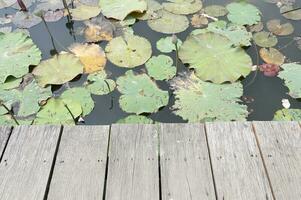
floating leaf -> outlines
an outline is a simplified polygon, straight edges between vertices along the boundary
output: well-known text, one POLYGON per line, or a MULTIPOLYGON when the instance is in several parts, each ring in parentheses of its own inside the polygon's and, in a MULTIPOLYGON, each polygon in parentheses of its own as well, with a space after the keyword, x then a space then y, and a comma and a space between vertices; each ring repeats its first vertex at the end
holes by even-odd
MULTIPOLYGON (((38 0, 37 2, 37 6, 35 10, 35 14, 36 13, 40 11, 47 11, 51 10, 53 11, 61 9, 65 8, 64 7, 64 5, 62 0, 38 0)), ((71 2, 71 0, 65 0, 68 6, 71 2)))
POLYGON ((147 4, 147 8, 146 12, 142 13, 134 13, 131 15, 140 20, 142 20, 155 19, 160 17, 160 16, 157 12, 163 8, 161 4, 155 0, 146 0, 147 4))
POLYGON ((87 79, 88 79, 88 83, 86 86, 87 90, 91 91, 89 92, 95 95, 103 95, 107 94, 111 92, 115 89, 116 86, 115 81, 107 78, 107 75, 105 71, 100 71, 100 72, 92 74, 89 75, 87 79))
POLYGON ((29 65, 37 65, 40 61, 41 57, 41 53, 39 49, 34 44, 32 40, 23 33, 13 32, 15 33, 8 33, 6 34, 0 33, 0 72, 1 70, 0 77, 0 84, 5 82, 6 78, 11 75, 17 78, 21 77, 27 73, 29 69, 29 65))
POLYGON ((202 3, 200 0, 186 1, 185 0, 177 1, 169 0, 170 2, 163 3, 162 5, 165 10, 170 12, 176 14, 186 15, 195 13, 202 9, 202 3))
POLYGON ((13 24, 17 26, 18 28, 22 28, 27 29, 25 28, 30 28, 40 23, 42 20, 41 18, 31 13, 27 12, 26 12, 21 11, 16 13, 12 20, 13 24))
POLYGON ((115 29, 114 25, 108 20, 104 18, 106 17, 101 16, 99 17, 93 18, 85 23, 86 27, 87 26, 84 31, 84 33, 85 37, 88 42, 110 41, 113 37, 113 34, 115 30, 115 29))
POLYGON ((208 24, 209 21, 208 20, 206 17, 198 14, 194 14, 191 19, 191 25, 194 27, 199 28, 204 26, 208 24))
POLYGON ((282 36, 287 35, 289 35, 293 33, 294 32, 294 28, 292 24, 291 23, 287 23, 281 24, 280 20, 276 19, 272 20, 270 20, 267 22, 267 26, 268 30, 272 32, 273 34, 282 36))
POLYGON ((125 34, 124 38, 120 36, 113 39, 109 42, 105 49, 106 54, 108 59, 114 64, 118 66, 127 68, 131 68, 144 64, 151 56, 152 52, 152 48, 150 42, 146 39, 142 37, 137 36, 130 34, 125 34))
POLYGON ((106 63, 106 59, 105 54, 103 50, 99 45, 93 44, 82 44, 76 43, 70 46, 69 49, 72 53, 74 53, 78 58, 79 56, 80 60, 84 66, 84 72, 87 73, 93 73, 101 70, 105 67, 106 63))
MULTIPOLYGON (((161 38, 161 39, 157 41, 156 46, 158 50, 164 53, 169 53, 176 50, 175 44, 172 41, 172 36, 167 36, 169 37, 161 38)), ((179 39, 177 39, 177 42, 178 48, 182 45, 182 41, 179 39)))
POLYGON ((285 58, 283 54, 281 52, 274 48, 268 48, 270 49, 265 48, 261 48, 259 52, 261 57, 266 63, 271 64, 282 65, 284 62, 285 58))
POLYGON ((103 15, 104 15, 108 18, 113 18, 119 20, 123 20, 127 17, 126 16, 133 12, 143 13, 147 8, 147 3, 143 0, 100 0, 99 3, 100 6, 102 10, 103 15))
POLYGON ((216 84, 202 81, 195 76, 193 72, 192 74, 186 74, 180 77, 177 77, 172 80, 171 85, 175 95, 176 101, 172 108, 175 110, 174 113, 180 116, 185 120, 189 122, 219 121, 231 121, 235 120, 244 121, 248 114, 247 110, 247 106, 241 104, 240 98, 243 93, 243 88, 240 83, 226 84, 216 84))
POLYGON ((173 66, 173 60, 171 57, 164 55, 160 55, 158 56, 154 56, 149 59, 146 63, 145 65, 148 73, 150 76, 157 80, 168 80, 175 76, 177 70, 175 66, 173 66))
POLYGON ((16 4, 16 0, 0 0, 0 9, 12 6, 15 2, 16 4))
POLYGON ((268 32, 263 31, 261 32, 255 33, 253 36, 253 38, 256 44, 261 47, 271 47, 275 46, 278 42, 278 41, 277 37, 272 34, 268 32))
POLYGON ((81 73, 83 73, 83 65, 77 57, 72 54, 68 53, 62 53, 64 54, 55 55, 54 57, 47 60, 42 61, 38 66, 34 68, 33 73, 35 76, 37 80, 38 84, 44 87, 49 84, 53 84, 58 85, 63 84, 71 80, 81 73))
POLYGON ((14 126, 18 125, 19 124, 20 125, 30 125, 32 124, 32 120, 30 119, 26 120, 28 119, 24 120, 20 119, 16 120, 18 121, 18 124, 16 123, 12 117, 10 116, 12 115, 7 114, 5 115, 0 115, 0 125, 9 126, 14 126))
POLYGON ((264 26, 265 25, 261 22, 258 23, 251 26, 248 26, 250 32, 259 32, 263 30, 264 26))
POLYGON ((228 11, 224 6, 218 5, 212 5, 205 7, 205 9, 204 10, 207 15, 214 17, 218 17, 225 16, 228 12, 228 11))
POLYGON ((55 22, 61 19, 64 15, 64 14, 63 10, 59 10, 53 11, 49 10, 51 11, 47 11, 44 15, 44 18, 46 22, 55 22))
POLYGON ((35 121, 34 119, 34 124, 38 125, 53 124, 67 124, 71 125, 75 123, 73 119, 72 114, 75 118, 78 117, 82 112, 82 110, 81 105, 75 102, 69 102, 68 107, 68 109, 62 99, 56 99, 52 98, 47 101, 47 103, 41 109, 37 114, 35 121))
POLYGON ((134 75, 133 71, 128 71, 125 75, 118 78, 117 81, 117 87, 121 94, 122 94, 119 100, 120 108, 126 112, 138 114, 145 113, 152 113, 158 111, 159 108, 167 105, 169 97, 168 91, 164 91, 158 88, 157 86, 146 74, 134 75))
POLYGON ((167 11, 161 10, 158 12, 161 17, 157 19, 148 20, 148 25, 152 30, 163 33, 169 34, 182 32, 186 30, 189 26, 189 21, 187 17, 182 15, 177 15, 169 12, 167 11))
MULTIPOLYGON (((0 90, 0 97, 1 99, 8 108, 13 108, 15 115, 16 113, 18 117, 27 117, 27 116, 35 114, 40 108, 39 103, 44 100, 47 100, 52 95, 51 88, 40 88, 35 81, 36 80, 29 80, 29 83, 26 83, 19 88, 18 89, 6 90, 0 90)), ((1 108, 0 111, 1 113, 1 108)))
POLYGON ((180 48, 179 53, 179 57, 183 63, 188 63, 190 68, 194 68, 198 77, 205 81, 209 80, 215 83, 234 82, 242 76, 245 76, 249 74, 251 70, 252 62, 251 58, 245 52, 242 48, 238 47, 232 47, 232 43, 225 37, 218 34, 212 33, 203 33, 205 34, 190 35, 180 48))
POLYGON ((278 77, 284 79, 285 83, 285 84, 289 89, 289 95, 293 97, 294 98, 301 98, 301 81, 300 77, 301 71, 301 66, 300 64, 292 63, 286 63, 288 64, 284 64, 280 67, 284 70, 279 73, 278 77))
POLYGON ((80 105, 82 109, 82 116, 86 116, 87 115, 93 110, 94 106, 94 102, 89 91, 87 89, 80 87, 74 87, 76 88, 72 88, 65 91, 63 93, 60 97, 67 106, 75 104, 75 103, 80 105))
POLYGON ((260 15, 260 11, 254 6, 250 4, 244 2, 240 2, 240 3, 235 2, 227 5, 226 7, 229 12, 229 13, 227 16, 228 19, 232 22, 239 25, 252 25, 258 23, 261 19, 260 15))
POLYGON ((86 20, 95 17, 100 14, 101 9, 97 6, 98 7, 92 6, 90 6, 82 4, 78 4, 76 8, 72 9, 69 9, 71 13, 73 21, 74 20, 86 20))
POLYGON ((273 120, 276 121, 300 121, 301 119, 301 109, 280 109, 282 110, 278 110, 274 115, 274 116, 273 120))
POLYGON ((139 124, 137 123, 142 124, 153 124, 153 120, 150 119, 144 116, 140 115, 130 115, 126 117, 121 119, 116 122, 118 124, 139 124))
POLYGON ((301 20, 301 9, 298 9, 294 10, 294 7, 290 5, 286 6, 282 6, 280 9, 280 12, 283 13, 284 13, 286 14, 282 14, 283 16, 284 17, 288 19, 295 20, 301 20), (286 11, 291 11, 289 12, 286 11), (286 13, 284 12, 288 12, 286 13))

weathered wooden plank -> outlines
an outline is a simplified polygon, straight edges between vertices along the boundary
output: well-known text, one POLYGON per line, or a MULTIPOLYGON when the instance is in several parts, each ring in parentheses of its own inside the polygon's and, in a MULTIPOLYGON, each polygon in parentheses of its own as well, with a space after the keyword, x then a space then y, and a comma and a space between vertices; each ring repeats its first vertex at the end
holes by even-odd
POLYGON ((78 126, 74 127, 64 127, 55 165, 47 200, 71 200, 102 199, 105 177, 107 154, 107 150, 109 131, 109 126, 78 126))
POLYGON ((10 133, 11 131, 11 127, 7 126, 0 126, 0 159, 6 144, 10 133))
POLYGON ((206 130, 211 158, 212 165, 218 199, 223 199, 227 200, 236 199, 244 200, 273 199, 272 193, 269 184, 268 179, 265 173, 264 166, 261 159, 259 150, 257 146, 255 137, 250 123, 236 122, 232 122, 228 123, 206 123, 206 130))
POLYGON ((258 139, 259 146, 260 146, 267 170, 268 172, 276 200, 301 199, 301 129, 298 122, 254 122, 254 127, 256 135, 258 139))
POLYGON ((157 154, 158 146, 157 130, 155 125, 112 125, 109 155, 109 164, 106 195, 106 200, 117 200, 121 199, 126 200, 154 200, 159 199, 159 186, 158 153, 157 154))
POLYGON ((15 127, 12 133, 2 160, 0 164, 0 200, 18 200, 22 199, 39 200, 43 199, 50 173, 60 132, 60 126, 22 126, 18 127, 15 127))
POLYGON ((210 163, 207 147, 204 125, 200 124, 164 124, 160 126, 160 149, 161 177, 162 199, 165 200, 187 200, 185 199, 196 200, 215 199, 214 186, 212 178, 210 163))

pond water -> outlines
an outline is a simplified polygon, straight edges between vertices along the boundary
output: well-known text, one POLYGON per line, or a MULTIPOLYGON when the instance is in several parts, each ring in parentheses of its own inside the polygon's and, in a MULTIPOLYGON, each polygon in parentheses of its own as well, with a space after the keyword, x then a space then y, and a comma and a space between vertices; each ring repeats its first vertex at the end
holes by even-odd
MULTIPOLYGON (((290 103, 290 108, 301 109, 301 101, 288 95, 289 90, 285 85, 283 80, 276 76, 272 77, 266 76, 260 71, 253 71, 245 78, 239 80, 243 85, 243 91, 242 102, 246 105, 249 112, 247 120, 272 120, 276 111, 283 108, 282 99, 288 99, 290 103)), ((249 0, 247 2, 256 6, 262 12, 261 21, 265 24, 268 20, 275 19, 280 19, 284 22, 290 22, 294 28, 294 33, 287 36, 277 36, 278 42, 274 48, 280 50, 286 57, 286 63, 301 61, 301 52, 293 38, 301 35, 301 21, 288 20, 281 15, 279 9, 276 4, 267 3, 262 0, 249 0)), ((84 117, 84 122, 79 122, 79 124, 111 124, 129 115, 120 108, 118 101, 121 95, 119 91, 115 89, 114 91, 106 95, 92 95, 95 105, 93 111, 88 115, 84 117)), ((75 32, 85 25, 80 21, 74 21, 71 26, 66 17, 65 17, 56 22, 48 22, 47 24, 54 39, 55 47, 58 52, 64 51, 71 45, 76 42, 80 43, 85 42, 85 38, 81 35, 73 34, 70 25, 75 32)), ((142 114, 158 122, 175 123, 188 122, 180 117, 174 114, 171 108, 175 101, 175 97, 169 85, 169 81, 156 81, 160 89, 169 91, 170 98, 167 106, 160 108, 158 112, 147 114, 142 114)), ((53 44, 45 26, 42 22, 39 24, 28 29, 28 30, 33 41, 41 51, 43 60, 50 59, 53 55, 53 44)), ((139 20, 132 27, 135 34, 148 39, 152 45, 152 56, 163 54, 156 48, 156 43, 159 39, 170 35, 165 34, 154 31, 147 25, 147 21, 139 20)), ((125 74, 128 69, 115 66, 108 59, 105 69, 113 80, 125 74)), ((254 65, 259 65, 265 63, 258 54, 260 47, 256 46, 253 41, 251 46, 245 48, 247 54, 251 56, 254 65)), ((225 6, 230 3, 236 1, 226 0, 203 0, 203 7, 216 4, 225 6)), ((77 77, 69 83, 70 87, 74 87, 83 84, 88 76, 83 75, 77 77)), ((175 35, 184 42, 192 30, 197 28, 191 26, 185 31, 175 35)), ((6 14, 13 14, 17 10, 10 8, 5 8, 0 10, 0 17, 6 14)), ((189 71, 189 68, 179 61, 177 72, 180 73, 185 71, 189 71)), ((132 69, 138 73, 145 73, 145 66, 143 65, 132 69)), ((52 86, 53 92, 59 94, 61 90, 60 86, 52 86)), ((175 60, 176 56, 176 51, 164 54, 169 56, 175 60)), ((104 50, 108 42, 104 41, 98 43, 104 50)), ((295 7, 301 6, 301 2, 297 0, 295 7)), ((219 19, 226 20, 226 17, 219 17, 219 19)), ((193 15, 188 15, 189 20, 193 15)), ((264 30, 267 30, 265 25, 264 30)))

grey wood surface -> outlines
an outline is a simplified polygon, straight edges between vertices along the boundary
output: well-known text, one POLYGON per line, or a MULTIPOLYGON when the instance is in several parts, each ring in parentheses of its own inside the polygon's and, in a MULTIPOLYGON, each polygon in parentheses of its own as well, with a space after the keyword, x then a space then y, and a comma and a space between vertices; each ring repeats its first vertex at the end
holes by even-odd
POLYGON ((7 126, 4 126, 0 127, 0 158, 2 154, 6 144, 9 137, 9 135, 11 131, 11 127, 7 126))
POLYGON ((47 200, 87 200, 102 199, 105 180, 105 176, 107 155, 107 149, 109 133, 109 126, 86 126, 66 127, 65 125, 62 135, 52 179, 47 200))
POLYGON ((274 193, 276 199, 279 200, 301 199, 301 129, 298 122, 254 122, 254 127, 263 156, 270 179, 271 183, 274 193))
POLYGON ((273 199, 271 189, 269 185, 268 179, 265 173, 264 166, 261 159, 259 150, 257 146, 255 137, 250 123, 236 122, 229 123, 206 123, 206 131, 208 139, 209 149, 212 161, 213 172, 215 180, 218 199, 232 200, 236 199, 243 200, 273 199))
POLYGON ((161 177, 162 199, 165 200, 196 200, 215 199, 214 186, 212 177, 209 157, 207 147, 205 131, 203 124, 162 124, 159 131, 160 139, 160 153, 161 173, 161 177))
POLYGON ((157 151, 158 147, 158 138, 156 125, 113 125, 111 132, 109 152, 109 167, 107 181, 106 200, 159 200, 159 186, 158 153, 157 151))
POLYGON ((44 196, 56 148, 56 147, 60 132, 60 126, 21 126, 19 127, 15 127, 12 133, 2 160, 0 164, 0 200, 42 200, 44 196))

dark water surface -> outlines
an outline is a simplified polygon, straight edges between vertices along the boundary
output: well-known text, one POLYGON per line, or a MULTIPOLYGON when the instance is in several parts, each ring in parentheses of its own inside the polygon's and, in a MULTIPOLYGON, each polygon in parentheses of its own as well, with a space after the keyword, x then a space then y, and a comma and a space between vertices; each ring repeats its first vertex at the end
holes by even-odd
MULTIPOLYGON (((248 99, 255 99, 251 102, 245 102, 250 112, 248 120, 272 120, 274 113, 279 109, 283 108, 281 104, 281 99, 289 99, 292 108, 301 108, 301 101, 293 99, 287 94, 288 90, 284 85, 282 80, 276 77, 266 77, 260 72, 252 72, 249 76, 242 80, 244 87, 244 96, 248 99)), ((301 52, 293 41, 293 37, 301 36, 301 21, 294 21, 285 19, 280 13, 279 8, 274 4, 265 3, 263 0, 249 0, 248 2, 256 6, 262 13, 262 21, 265 22, 271 19, 280 19, 284 22, 288 21, 293 24, 295 30, 294 34, 287 36, 278 36, 278 44, 274 48, 280 50, 287 58, 287 62, 297 62, 301 61, 301 52)), ((124 117, 129 115, 121 110, 119 106, 118 101, 120 93, 116 90, 108 95, 98 96, 93 96, 95 103, 95 108, 89 115, 85 117, 85 124, 111 124, 124 117)), ((65 17, 57 22, 47 23, 52 34, 55 40, 55 46, 58 51, 65 51, 73 42, 84 42, 84 37, 75 34, 75 39, 70 32, 70 25, 65 17)), ((51 57, 51 53, 54 49, 49 35, 43 23, 29 29, 30 35, 34 42, 41 49, 43 59, 47 59, 51 57)), ((168 36, 166 34, 158 33, 152 30, 147 26, 146 21, 138 21, 133 26, 135 34, 146 38, 153 44, 153 56, 161 54, 156 48, 156 43, 160 38, 168 36)), ((173 114, 170 108, 174 103, 174 98, 170 90, 171 97, 169 105, 159 110, 159 112, 148 115, 151 119, 160 122, 175 122, 173 123, 185 122, 182 118, 173 114)), ((106 66, 106 70, 114 80, 125 73, 128 69, 117 67, 108 61, 106 66)), ((259 57, 255 46, 251 46, 245 50, 252 57, 254 65, 264 63, 259 57), (256 62, 259 58, 259 63, 256 62)), ((230 0, 203 0, 203 7, 214 4, 225 5, 234 1, 230 0)), ((193 28, 189 28, 188 30, 177 35, 183 42, 193 28)), ((157 81, 160 88, 164 90, 169 90, 168 83, 161 81, 157 81)), ((82 76, 73 81, 70 85, 73 86, 83 82, 86 77, 82 76)), ((76 30, 84 25, 82 22, 74 22, 73 27, 76 30)), ((0 16, 4 13, 11 13, 12 9, 1 9, 0 16)), ((178 71, 187 71, 188 68, 180 64, 178 71)), ((138 72, 144 70, 143 66, 133 69, 138 72)), ((99 45, 104 48, 107 43, 102 41, 99 45)), ((301 1, 297 0, 296 6, 301 6, 301 1)), ((168 54, 175 59, 175 52, 168 54)))

